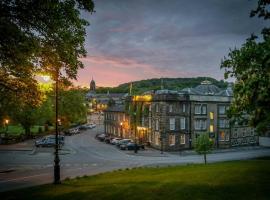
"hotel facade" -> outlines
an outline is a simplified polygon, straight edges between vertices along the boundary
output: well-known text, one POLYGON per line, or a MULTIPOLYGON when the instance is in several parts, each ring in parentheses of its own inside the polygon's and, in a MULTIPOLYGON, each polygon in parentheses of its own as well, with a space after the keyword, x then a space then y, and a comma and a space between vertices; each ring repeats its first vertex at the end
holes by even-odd
POLYGON ((195 88, 186 88, 180 91, 164 90, 160 90, 146 93, 140 96, 127 96, 124 104, 111 107, 105 110, 105 117, 104 122, 106 134, 119 137, 135 139, 139 143, 146 143, 154 148, 166 151, 175 151, 193 148, 197 137, 203 133, 208 133, 210 138, 214 141, 215 148, 229 148, 237 146, 250 145, 258 145, 258 136, 253 128, 242 125, 232 124, 226 115, 226 111, 229 107, 232 100, 232 91, 231 86, 224 90, 222 90, 208 81, 204 81, 195 88))

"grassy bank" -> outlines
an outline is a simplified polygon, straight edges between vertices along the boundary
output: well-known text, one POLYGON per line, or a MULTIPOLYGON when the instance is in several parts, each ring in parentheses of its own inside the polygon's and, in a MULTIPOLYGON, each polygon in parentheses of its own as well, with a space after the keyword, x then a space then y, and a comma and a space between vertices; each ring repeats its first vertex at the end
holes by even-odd
POLYGON ((158 168, 143 168, 106 173, 98 175, 63 181, 62 185, 45 185, 1 194, 1 199, 37 199, 41 200, 46 199, 70 200, 93 199, 113 199, 117 200, 122 199, 126 199, 130 200, 135 199, 141 200, 146 199, 162 199, 166 200, 177 199, 186 199, 190 200, 197 199, 241 199, 245 200, 250 199, 270 199, 270 192, 269 188, 270 182, 270 159, 262 159, 260 160, 239 161, 202 165, 193 165, 158 168))
MULTIPOLYGON (((25 131, 21 125, 9 125, 8 127, 7 134, 13 136, 17 136, 23 134, 24 134, 25 131)), ((42 131, 44 131, 44 126, 40 126, 36 125, 34 126, 32 126, 30 130, 32 134, 37 134, 39 131, 39 127, 41 127, 42 131)), ((6 128, 4 127, 0 127, 0 131, 1 133, 5 133, 6 132, 6 128)), ((49 127, 50 130, 54 129, 52 128, 54 127, 49 127)))

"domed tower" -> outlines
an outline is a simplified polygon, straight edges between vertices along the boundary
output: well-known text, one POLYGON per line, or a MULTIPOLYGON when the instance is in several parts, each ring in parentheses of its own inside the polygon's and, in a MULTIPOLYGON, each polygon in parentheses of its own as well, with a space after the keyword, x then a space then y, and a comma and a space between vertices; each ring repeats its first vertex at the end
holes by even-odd
POLYGON ((94 79, 93 81, 93 76, 92 79, 90 83, 90 90, 91 92, 95 92, 96 88, 96 85, 94 79))

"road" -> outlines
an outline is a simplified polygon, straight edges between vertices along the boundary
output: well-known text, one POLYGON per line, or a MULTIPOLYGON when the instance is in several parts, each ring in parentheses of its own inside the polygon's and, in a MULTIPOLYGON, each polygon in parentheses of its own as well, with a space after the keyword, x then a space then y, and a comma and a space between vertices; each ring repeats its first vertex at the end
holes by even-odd
MULTIPOLYGON (((66 137, 64 148, 60 151, 61 177, 63 181, 66 177, 72 178, 78 176, 97 174, 103 172, 110 171, 121 168, 129 168, 141 166, 164 165, 195 163, 203 163, 203 159, 202 156, 196 155, 185 155, 165 153, 163 154, 156 150, 151 150, 139 151, 137 155, 129 151, 122 151, 116 148, 115 146, 101 142, 95 139, 96 130, 102 130, 102 127, 85 131, 80 134, 66 137)), ((54 156, 52 148, 35 148, 31 151, 0 150, 0 191, 10 190, 25 187, 49 183, 53 182, 53 162, 54 156)), ((270 149, 262 149, 258 148, 258 149, 210 154, 208 157, 208 162, 215 162, 231 160, 238 160, 270 155, 270 149)))

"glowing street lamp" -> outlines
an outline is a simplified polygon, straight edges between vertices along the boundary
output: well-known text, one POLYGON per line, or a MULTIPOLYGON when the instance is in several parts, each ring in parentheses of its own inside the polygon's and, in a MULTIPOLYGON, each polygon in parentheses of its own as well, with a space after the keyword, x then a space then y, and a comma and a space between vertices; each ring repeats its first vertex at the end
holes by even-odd
POLYGON ((123 122, 120 123, 121 128, 120 132, 121 130, 120 134, 122 139, 123 137, 123 122))
POLYGON ((9 121, 10 120, 6 119, 4 120, 6 128, 6 129, 5 133, 6 132, 7 135, 9 121))

